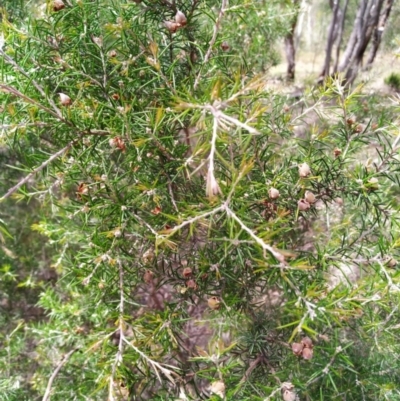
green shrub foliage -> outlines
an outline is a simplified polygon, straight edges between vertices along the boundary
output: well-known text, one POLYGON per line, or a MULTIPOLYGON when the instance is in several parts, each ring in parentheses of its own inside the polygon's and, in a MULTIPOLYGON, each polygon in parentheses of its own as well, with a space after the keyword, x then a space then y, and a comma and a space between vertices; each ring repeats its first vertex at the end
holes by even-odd
MULTIPOLYGON (((2 266, 2 284, 10 299, 19 286, 40 289, 38 305, 46 316, 31 322, 4 321, 0 357, 0 399, 105 400, 295 400, 399 400, 398 324, 399 320, 398 225, 399 192, 398 131, 393 123, 399 104, 363 95, 360 87, 349 92, 337 78, 295 100, 277 93, 261 72, 276 61, 275 41, 286 32, 290 7, 286 2, 183 0, 106 1, 72 0, 48 2, 43 15, 18 28, 3 18, 2 29, 1 89, 3 206, 12 208, 11 198, 40 211, 26 218, 37 242, 31 249, 40 258, 40 248, 52 247, 53 259, 42 258, 40 268, 57 275, 58 280, 39 280, 34 271, 21 282, 17 266, 24 266, 9 253, 2 266)), ((4 213, 0 225, 4 247, 12 245, 14 217, 4 213)))

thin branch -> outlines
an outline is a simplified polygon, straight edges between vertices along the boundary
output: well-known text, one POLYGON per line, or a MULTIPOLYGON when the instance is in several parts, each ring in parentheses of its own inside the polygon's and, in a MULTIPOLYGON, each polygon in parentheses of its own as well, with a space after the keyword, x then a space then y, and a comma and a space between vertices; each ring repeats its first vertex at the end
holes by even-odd
POLYGON ((8 55, 1 49, 0 48, 0 53, 9 64, 10 64, 29 80, 40 93, 50 104, 53 108, 57 116, 62 119, 62 114, 60 110, 56 105, 51 98, 48 97, 41 86, 34 80, 8 55))
POLYGON ((274 397, 276 393, 280 392, 287 384, 285 381, 284 383, 282 383, 280 387, 276 388, 268 397, 263 400, 265 401, 269 401, 274 397))
POLYGON ((165 375, 174 385, 176 384, 175 379, 174 381, 173 376, 178 376, 177 373, 172 370, 170 370, 173 369, 178 370, 180 369, 176 367, 171 365, 165 364, 161 364, 153 360, 141 351, 124 337, 123 336, 123 341, 128 345, 134 349, 136 353, 138 353, 141 357, 147 361, 154 370, 160 382, 161 382, 161 378, 159 374, 159 371, 165 375), (163 366, 168 366, 170 369, 169 369, 163 366))
POLYGON ((124 329, 124 280, 123 282, 124 274, 122 262, 118 259, 119 275, 119 290, 120 294, 119 313, 119 335, 120 335, 119 339, 118 348, 112 368, 112 371, 109 384, 109 401, 115 401, 114 394, 114 380, 116 372, 117 366, 122 362, 123 356, 123 344, 125 340, 124 329))
POLYGON ((63 366, 67 363, 69 359, 79 348, 75 348, 68 352, 63 358, 57 366, 50 377, 47 385, 45 393, 42 399, 42 401, 47 401, 50 399, 50 395, 53 383, 58 374, 63 366))
MULTIPOLYGON (((213 35, 209 43, 209 47, 205 55, 202 67, 207 63, 211 55, 212 49, 215 43, 220 28, 221 22, 227 6, 228 1, 226 0, 222 0, 221 8, 217 19, 215 23, 214 28, 213 35)), ((196 90, 198 85, 200 81, 201 74, 201 70, 200 70, 196 78, 194 85, 194 89, 196 90)))
POLYGON ((275 257, 279 262, 284 263, 284 256, 269 245, 268 245, 249 228, 247 227, 227 205, 225 205, 225 209, 227 213, 227 215, 235 220, 240 226, 240 227, 250 235, 256 243, 260 245, 264 251, 267 251, 275 257))
MULTIPOLYGON (((338 346, 335 351, 330 360, 324 368, 323 368, 321 373, 326 376, 329 372, 330 367, 332 366, 338 354, 343 351, 343 348, 340 346, 338 346)), ((309 385, 317 381, 323 375, 319 375, 307 382, 307 385, 309 385)))
POLYGON ((164 235, 160 235, 156 233, 157 237, 159 241, 159 244, 163 242, 163 241, 171 236, 184 227, 188 225, 192 224, 196 221, 215 214, 219 212, 224 210, 226 206, 224 204, 210 211, 194 217, 185 221, 178 225, 170 229, 169 228, 168 234, 164 235))
POLYGON ((62 116, 45 106, 44 106, 33 99, 25 95, 16 89, 11 86, 4 84, 0 84, 0 90, 1 90, 7 93, 10 93, 24 100, 29 103, 34 104, 34 105, 50 114, 54 117, 71 126, 73 126, 74 125, 70 122, 64 119, 62 116))
POLYGON ((4 200, 9 197, 15 192, 23 185, 27 182, 35 175, 42 170, 49 164, 60 156, 66 152, 74 145, 78 142, 78 139, 75 139, 67 144, 66 146, 54 154, 48 159, 30 173, 16 184, 14 187, 10 188, 6 194, 2 197, 0 198, 0 202, 4 200))

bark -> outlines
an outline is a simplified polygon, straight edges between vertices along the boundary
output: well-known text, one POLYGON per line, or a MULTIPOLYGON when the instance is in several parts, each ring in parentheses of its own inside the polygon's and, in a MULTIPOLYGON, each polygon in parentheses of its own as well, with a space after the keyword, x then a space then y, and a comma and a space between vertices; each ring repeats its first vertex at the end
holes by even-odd
MULTIPOLYGON (((292 23, 291 28, 289 32, 285 38, 285 49, 287 61, 287 70, 286 79, 289 81, 294 81, 295 75, 295 58, 296 54, 295 37, 295 32, 297 23, 298 15, 297 11, 292 23)), ((300 0, 293 0, 293 3, 297 8, 300 0)))
POLYGON ((338 30, 337 28, 338 24, 338 20, 340 7, 340 0, 331 1, 331 7, 333 11, 333 16, 329 28, 327 43, 325 55, 325 60, 324 64, 323 69, 320 75, 320 80, 323 80, 323 78, 330 74, 330 67, 332 51, 338 30))
POLYGON ((333 72, 335 75, 338 71, 338 67, 340 52, 340 50, 343 38, 344 26, 345 19, 348 7, 349 1, 350 0, 346 0, 344 6, 343 10, 340 11, 339 26, 338 25, 337 40, 336 48, 335 63, 333 68, 333 72))
POLYGON ((379 27, 379 21, 383 4, 385 0, 361 0, 350 39, 347 46, 343 59, 338 70, 345 73, 345 79, 348 84, 352 83, 356 77, 359 70, 362 65, 364 54, 371 40, 373 34, 379 27))
POLYGON ((378 25, 375 29, 373 34, 373 38, 372 47, 367 61, 366 68, 370 68, 372 65, 375 58, 381 42, 382 37, 385 27, 390 15, 394 1, 395 0, 387 0, 385 9, 382 14, 380 21, 378 25))

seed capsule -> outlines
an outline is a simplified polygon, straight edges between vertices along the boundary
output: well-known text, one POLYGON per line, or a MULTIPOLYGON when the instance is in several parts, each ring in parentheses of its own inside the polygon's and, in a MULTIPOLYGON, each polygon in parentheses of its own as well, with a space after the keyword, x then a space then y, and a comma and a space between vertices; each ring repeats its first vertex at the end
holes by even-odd
POLYGON ((100 37, 96 37, 93 35, 91 36, 92 40, 97 46, 102 47, 103 43, 103 39, 100 37))
POLYGON ((175 21, 177 25, 178 23, 178 27, 182 27, 186 25, 187 23, 187 19, 185 15, 185 14, 178 10, 175 16, 175 21))
POLYGON ((184 278, 188 278, 191 277, 192 273, 192 269, 188 267, 187 267, 183 269, 182 275, 184 278))
POLYGON ((307 348, 305 347, 302 352, 302 357, 306 360, 311 360, 313 356, 313 349, 311 348, 307 348))
POLYGON ((221 49, 225 52, 230 50, 230 46, 228 42, 224 41, 223 43, 222 41, 221 48, 221 49))
POLYGON ((171 33, 175 33, 177 30, 179 26, 176 22, 170 21, 164 21, 164 25, 171 33))
POLYGON ((63 106, 68 106, 72 104, 72 102, 71 98, 67 95, 63 93, 59 93, 60 101, 63 106))
POLYGON ((311 348, 313 347, 313 343, 311 339, 308 337, 304 337, 303 339, 302 337, 301 343, 304 347, 311 348))
POLYGON ((296 356, 300 356, 302 353, 304 346, 303 344, 299 343, 293 343, 291 346, 293 352, 296 356))
POLYGON ((306 163, 301 163, 298 168, 299 170, 299 174, 301 178, 304 178, 311 174, 311 171, 309 165, 306 163))
POLYGON ((342 151, 341 149, 337 148, 335 148, 333 152, 334 153, 334 157, 336 158, 341 155, 342 151))
POLYGON ((143 280, 148 284, 151 284, 152 283, 154 278, 154 274, 151 271, 147 270, 146 271, 143 276, 143 280))
POLYGON ((208 302, 208 306, 213 310, 216 310, 220 308, 220 301, 217 296, 213 296, 209 298, 207 302, 208 302))
POLYGON ((65 8, 65 5, 62 0, 54 0, 53 5, 53 11, 56 12, 57 12, 65 8))
POLYGON ((296 394, 294 385, 290 382, 283 382, 281 388, 283 401, 295 401, 296 399, 296 394))
POLYGON ((308 211, 310 209, 310 205, 306 200, 302 199, 298 201, 298 207, 300 211, 308 211))
POLYGON ((387 266, 393 268, 397 265, 397 261, 392 257, 388 257, 387 261, 386 262, 387 266))
POLYGON ((304 199, 310 204, 312 204, 316 202, 316 198, 314 194, 310 191, 307 190, 305 193, 304 199))
POLYGON ((196 282, 194 281, 196 280, 191 279, 186 282, 186 287, 192 289, 196 290, 198 287, 196 282))
POLYGON ((276 190, 278 189, 271 187, 273 188, 270 188, 268 192, 271 199, 275 199, 279 198, 280 194, 279 190, 276 190))

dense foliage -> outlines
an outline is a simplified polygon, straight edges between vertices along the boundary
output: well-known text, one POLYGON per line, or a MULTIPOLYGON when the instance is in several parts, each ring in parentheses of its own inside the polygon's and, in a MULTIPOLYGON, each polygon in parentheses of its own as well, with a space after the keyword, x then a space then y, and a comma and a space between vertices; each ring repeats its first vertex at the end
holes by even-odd
POLYGON ((397 329, 399 322, 398 224, 399 192, 398 134, 394 119, 400 103, 363 96, 360 87, 349 91, 335 77, 296 100, 272 92, 262 71, 277 61, 273 42, 286 33, 290 4, 282 1, 221 1, 122 1, 50 1, 42 17, 29 20, 23 30, 4 18, 0 84, 1 112, 2 211, 0 217, 3 251, 1 262, 2 309, 15 311, 11 304, 22 293, 38 299, 37 315, 31 323, 24 313, 3 318, 0 357, 0 399, 87 400, 280 400, 367 400, 400 399, 397 329), (29 226, 33 233, 28 243, 17 236, 29 226))

